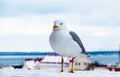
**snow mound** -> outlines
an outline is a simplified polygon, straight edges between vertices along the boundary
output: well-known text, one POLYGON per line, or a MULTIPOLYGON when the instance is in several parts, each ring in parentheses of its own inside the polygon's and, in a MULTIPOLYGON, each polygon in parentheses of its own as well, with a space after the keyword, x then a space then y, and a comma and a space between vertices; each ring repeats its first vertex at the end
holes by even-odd
POLYGON ((120 77, 120 73, 118 72, 103 71, 75 71, 75 73, 68 73, 68 71, 63 72, 61 73, 58 71, 52 69, 50 70, 43 70, 45 69, 39 70, 32 70, 18 69, 14 69, 8 70, 4 69, 0 69, 0 77, 120 77))

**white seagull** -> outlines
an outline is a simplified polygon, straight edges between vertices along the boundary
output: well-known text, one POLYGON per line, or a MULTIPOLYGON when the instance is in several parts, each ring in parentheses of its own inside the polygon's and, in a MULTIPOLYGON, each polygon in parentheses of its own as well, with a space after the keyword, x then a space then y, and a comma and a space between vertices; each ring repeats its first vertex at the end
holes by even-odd
POLYGON ((73 73, 74 73, 73 69, 74 57, 83 57, 87 56, 85 52, 86 52, 84 47, 79 37, 75 32, 71 31, 68 30, 64 22, 65 21, 59 20, 55 20, 54 23, 53 30, 49 38, 49 41, 51 46, 54 51, 62 56, 61 63, 62 64, 61 68, 61 72, 65 71, 64 70, 63 67, 64 61, 63 56, 71 56, 72 58, 72 67, 70 71, 68 72, 73 73))

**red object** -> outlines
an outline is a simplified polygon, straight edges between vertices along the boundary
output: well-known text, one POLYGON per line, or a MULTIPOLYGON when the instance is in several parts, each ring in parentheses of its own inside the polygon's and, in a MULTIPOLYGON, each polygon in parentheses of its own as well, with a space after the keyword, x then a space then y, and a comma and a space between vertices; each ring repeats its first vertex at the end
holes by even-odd
POLYGON ((117 67, 113 69, 116 71, 120 71, 120 67, 117 67))
POLYGON ((42 58, 36 58, 34 61, 36 62, 37 61, 41 62, 42 58))
POLYGON ((113 69, 113 67, 108 67, 106 68, 110 70, 108 71, 112 71, 113 69))
POLYGON ((91 66, 91 68, 93 71, 96 67, 97 66, 91 66))

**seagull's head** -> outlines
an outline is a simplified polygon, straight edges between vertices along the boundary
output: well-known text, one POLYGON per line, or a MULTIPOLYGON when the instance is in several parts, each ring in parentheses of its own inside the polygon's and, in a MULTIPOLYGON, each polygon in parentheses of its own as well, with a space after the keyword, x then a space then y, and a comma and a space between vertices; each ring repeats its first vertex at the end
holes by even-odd
POLYGON ((56 30, 63 30, 67 29, 64 21, 60 20, 55 20, 54 22, 53 29, 56 30))

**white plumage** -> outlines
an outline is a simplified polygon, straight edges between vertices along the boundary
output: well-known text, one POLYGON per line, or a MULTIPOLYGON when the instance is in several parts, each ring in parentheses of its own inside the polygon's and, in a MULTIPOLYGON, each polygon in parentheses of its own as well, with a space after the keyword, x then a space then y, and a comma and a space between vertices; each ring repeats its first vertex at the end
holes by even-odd
POLYGON ((53 32, 51 34, 49 39, 50 43, 50 44, 53 50, 62 56, 66 56, 77 57, 81 57, 82 50, 78 43, 74 40, 73 39, 73 38, 70 34, 70 32, 67 28, 64 22, 60 20, 57 20, 53 23, 58 26, 57 28, 53 28, 53 32))
MULTIPOLYGON (((51 46, 54 51, 62 56, 71 56, 73 61, 75 59, 72 57, 84 57, 87 55, 83 53, 85 53, 85 49, 80 39, 75 32, 71 31, 68 30, 64 22, 60 20, 55 20, 57 21, 54 21, 53 31, 50 36, 49 41, 51 46)), ((73 72, 73 68, 72 68, 70 72, 73 72)), ((63 67, 62 66, 61 71, 63 71, 63 67)), ((63 63, 65 61, 62 61, 62 65, 63 63)))

